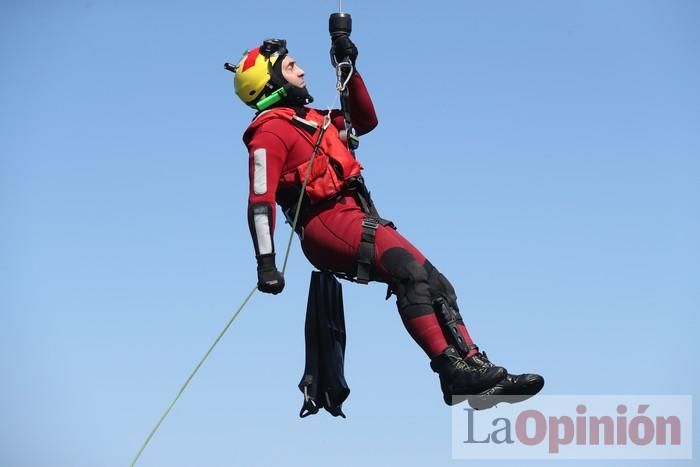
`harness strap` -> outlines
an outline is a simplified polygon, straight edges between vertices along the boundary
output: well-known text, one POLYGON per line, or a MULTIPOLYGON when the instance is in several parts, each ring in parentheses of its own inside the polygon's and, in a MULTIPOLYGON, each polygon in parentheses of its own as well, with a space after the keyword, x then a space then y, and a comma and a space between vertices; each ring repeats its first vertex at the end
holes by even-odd
POLYGON ((378 219, 367 215, 362 222, 362 233, 357 255, 357 273, 356 282, 363 284, 367 284, 370 279, 370 270, 374 260, 374 250, 376 233, 379 223, 378 219))
POLYGON ((357 265, 356 282, 363 284, 367 284, 370 279, 370 271, 375 259, 374 249, 375 245, 376 232, 379 226, 388 226, 395 229, 393 222, 383 218, 379 214, 373 202, 362 177, 358 177, 350 184, 363 212, 365 213, 365 217, 362 222, 362 233, 357 255, 357 265))

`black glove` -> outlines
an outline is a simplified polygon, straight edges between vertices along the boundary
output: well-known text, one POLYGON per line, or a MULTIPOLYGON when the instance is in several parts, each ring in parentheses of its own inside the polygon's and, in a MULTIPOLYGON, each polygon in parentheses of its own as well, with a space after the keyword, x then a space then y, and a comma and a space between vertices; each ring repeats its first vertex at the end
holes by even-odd
POLYGON ((283 276, 281 272, 277 270, 275 262, 275 253, 256 256, 257 262, 257 267, 258 281, 257 288, 262 292, 276 294, 280 293, 283 289, 285 284, 283 276))
POLYGON ((358 50, 354 43, 351 40, 347 34, 343 34, 337 36, 332 39, 332 47, 331 52, 337 63, 349 59, 354 67, 355 65, 358 54, 358 50))

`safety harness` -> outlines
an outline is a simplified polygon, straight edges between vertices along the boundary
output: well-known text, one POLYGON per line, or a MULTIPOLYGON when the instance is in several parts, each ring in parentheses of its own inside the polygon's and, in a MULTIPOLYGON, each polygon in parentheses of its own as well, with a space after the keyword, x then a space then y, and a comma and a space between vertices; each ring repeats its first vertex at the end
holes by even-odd
MULTIPOLYGON (((330 114, 323 115, 315 109, 299 108, 277 108, 260 113, 251 124, 243 139, 249 140, 256 129, 271 119, 282 119, 291 123, 300 136, 313 146, 312 156, 309 161, 297 167, 289 167, 282 174, 280 180, 280 195, 278 199, 288 223, 294 226, 295 231, 303 238, 303 225, 309 217, 328 208, 345 196, 351 195, 355 198, 365 215, 362 224, 362 234, 357 256, 357 272, 353 275, 341 272, 334 272, 338 277, 367 285, 370 279, 370 271, 374 258, 374 245, 377 227, 381 226, 395 227, 392 222, 381 217, 373 202, 360 171, 362 167, 348 146, 350 142, 343 141, 337 129, 330 124, 330 114)), ((349 127, 346 120, 346 132, 349 127)))
POLYGON ((304 221, 311 215, 327 208, 349 194, 355 198, 365 215, 362 224, 362 232, 357 254, 357 269, 354 275, 328 270, 312 272, 309 289, 305 326, 305 342, 306 360, 304 372, 299 387, 305 398, 299 414, 303 418, 316 413, 323 407, 332 415, 345 417, 342 406, 350 391, 344 376, 345 347, 346 341, 342 295, 342 286, 336 277, 364 284, 370 282, 371 268, 375 260, 375 246, 376 232, 380 225, 395 228, 394 224, 380 216, 360 173, 361 166, 353 154, 359 143, 353 131, 347 102, 348 92, 346 88, 353 70, 351 65, 348 74, 343 76, 341 63, 336 65, 339 89, 345 126, 345 142, 335 128, 328 132, 331 122, 331 111, 320 118, 320 113, 311 108, 308 119, 304 109, 296 109, 293 115, 287 114, 288 110, 271 111, 267 118, 286 115, 305 139, 312 143, 313 149, 309 162, 296 169, 286 181, 302 182, 300 188, 292 191, 291 196, 278 197, 283 213, 294 231, 302 238, 304 221), (337 146, 338 141, 344 143, 342 149, 337 146), (317 157, 320 161, 320 168, 315 165, 317 157), (323 139, 328 134, 331 139, 323 139))
MULTIPOLYGON (((305 349, 306 359, 304 373, 298 387, 305 397, 299 414, 301 418, 318 413, 322 407, 334 416, 345 417, 341 406, 351 392, 344 377, 345 348, 346 340, 342 294, 342 286, 336 277, 364 284, 369 283, 371 267, 375 260, 375 246, 376 232, 380 225, 395 228, 392 222, 381 217, 376 208, 362 176, 358 174, 344 179, 336 172, 344 180, 342 188, 332 196, 313 205, 304 183, 298 195, 298 201, 294 210, 283 207, 284 214, 294 230, 303 238, 303 228, 297 222, 301 219, 306 220, 313 211, 324 209, 351 193, 365 214, 362 224, 361 238, 357 253, 357 269, 355 275, 334 271, 314 271, 311 276, 305 324, 305 349)), ((358 141, 352 129, 347 102, 347 77, 341 88, 341 73, 338 65, 338 80, 345 123, 345 133, 348 152, 353 158, 358 141)), ((324 125, 315 142, 310 165, 320 148, 325 148, 322 140, 329 125, 324 125)), ((328 170, 337 170, 337 165, 329 164, 328 170)), ((330 111, 325 119, 330 119, 330 111)), ((298 115, 295 121, 299 123, 298 115)))
POLYGON ((375 258, 374 252, 376 233, 379 226, 388 226, 395 229, 394 223, 380 216, 373 202, 362 177, 358 177, 351 181, 349 188, 353 193, 358 201, 362 210, 366 214, 362 222, 362 229, 361 238, 357 254, 357 271, 354 278, 343 277, 362 284, 367 284, 370 280, 370 270, 375 258))

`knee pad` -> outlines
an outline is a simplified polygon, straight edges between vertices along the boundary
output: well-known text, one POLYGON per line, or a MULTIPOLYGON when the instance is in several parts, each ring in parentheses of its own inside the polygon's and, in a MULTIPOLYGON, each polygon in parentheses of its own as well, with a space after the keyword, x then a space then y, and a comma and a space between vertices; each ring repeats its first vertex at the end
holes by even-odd
POLYGON ((403 316, 412 317, 433 313, 433 300, 431 294, 428 271, 409 251, 400 247, 395 247, 387 250, 380 258, 380 263, 390 275, 390 287, 397 297, 397 305, 403 316))
POLYGON ((432 300, 435 301, 440 298, 444 299, 455 311, 459 312, 456 293, 454 288, 445 276, 441 273, 426 259, 424 267, 428 275, 428 278, 432 300))

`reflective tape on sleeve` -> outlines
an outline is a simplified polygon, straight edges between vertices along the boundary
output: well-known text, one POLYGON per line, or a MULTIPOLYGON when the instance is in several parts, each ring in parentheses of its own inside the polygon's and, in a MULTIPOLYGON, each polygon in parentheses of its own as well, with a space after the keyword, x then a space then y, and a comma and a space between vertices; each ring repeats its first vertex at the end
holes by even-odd
POLYGON ((254 160, 253 188, 255 195, 264 195, 267 191, 267 156, 265 148, 260 148, 255 150, 253 154, 254 160))
POLYGON ((259 254, 268 254, 273 252, 272 240, 270 232, 269 216, 266 214, 254 214, 254 223, 259 254))

